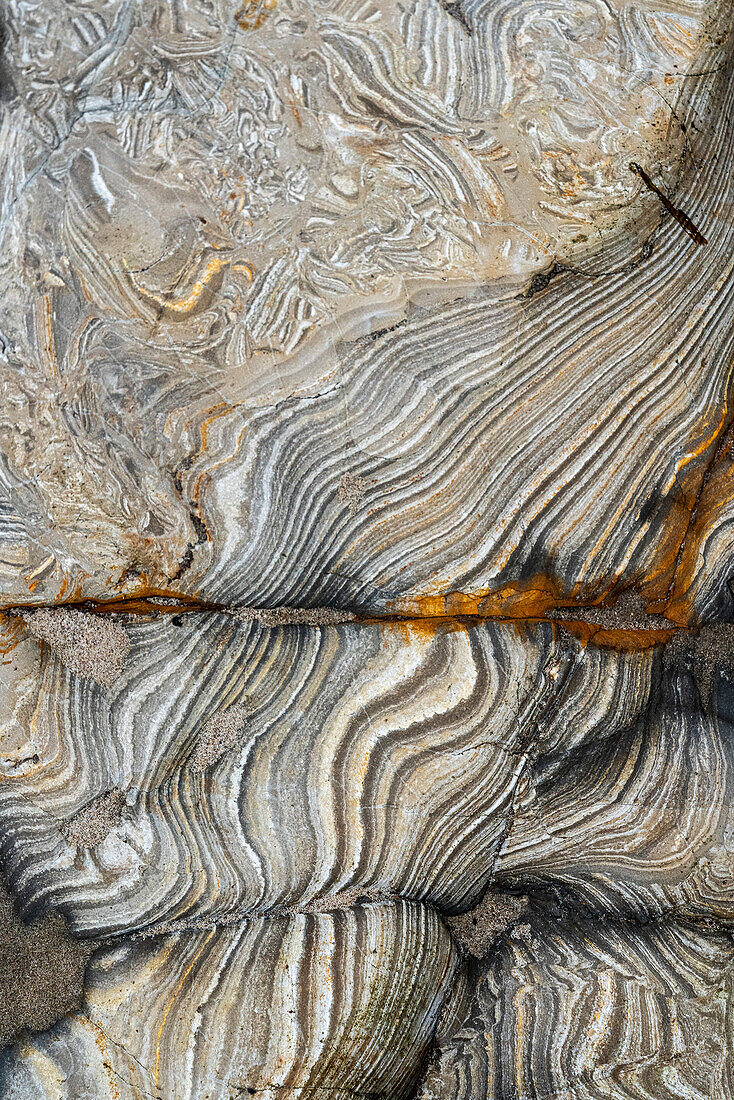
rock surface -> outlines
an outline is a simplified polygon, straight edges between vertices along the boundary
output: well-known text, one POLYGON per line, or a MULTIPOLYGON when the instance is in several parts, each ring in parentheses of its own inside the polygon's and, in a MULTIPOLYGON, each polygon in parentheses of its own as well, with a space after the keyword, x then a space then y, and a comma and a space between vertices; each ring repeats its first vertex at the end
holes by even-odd
POLYGON ((8 0, 0 19, 0 691, 0 948, 0 1100, 630 1100, 734 1100, 734 816, 734 450, 733 48, 730 4, 704 0, 8 0))

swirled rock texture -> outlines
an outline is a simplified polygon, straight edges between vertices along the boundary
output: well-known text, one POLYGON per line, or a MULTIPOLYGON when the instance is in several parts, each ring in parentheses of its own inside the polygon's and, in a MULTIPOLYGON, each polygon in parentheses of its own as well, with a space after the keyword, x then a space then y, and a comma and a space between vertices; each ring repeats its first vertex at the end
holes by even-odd
MULTIPOLYGON (((253 607, 316 606, 383 612, 397 602, 412 613, 457 591, 499 605, 566 599, 600 600, 624 585, 666 603, 703 476, 726 429, 731 352, 732 226, 728 196, 733 88, 727 67, 727 5, 701 0, 609 4, 606 0, 434 0, 252 4, 184 5, 182 1, 66 3, 56 27, 58 0, 10 4, 6 21, 2 215, 2 372, 0 560, 5 603, 39 603, 158 590, 253 607), (630 169, 630 160, 644 167, 704 231, 709 245, 698 248, 630 169)), ((708 555, 700 603, 720 570, 708 555)))
POLYGON ((734 345, 734 33, 730 3, 702 0, 7 0, 0 15, 0 870, 10 895, 2 907, 0 1100, 604 1100, 734 1100, 734 396, 731 386, 734 345))
POLYGON ((420 1100, 473 1100, 478 1097, 505 1100, 517 1097, 622 1100, 631 1096, 646 1100, 678 1100, 689 1095, 727 1100, 734 1094, 731 1076, 731 1025, 734 949, 730 936, 674 923, 639 927, 626 922, 566 918, 561 921, 537 916, 509 934, 479 978, 473 1016, 448 1039, 441 1042, 419 1094, 420 1100))
POLYGON ((70 1097, 113 1095, 123 1100, 149 1095, 198 1100, 204 1095, 335 1098, 375 1094, 391 1099, 410 1095, 443 1000, 460 960, 449 936, 437 917, 418 905, 401 904, 358 907, 347 912, 253 921, 234 929, 165 937, 110 949, 95 956, 80 1011, 25 1048, 17 1065, 9 1059, 0 1074, 4 1097, 51 1095, 62 1079, 70 1097), (145 1024, 131 1029, 131 1019, 145 1024))
MULTIPOLYGON (((453 912, 475 904, 490 881, 500 847, 520 832, 518 779, 526 790, 529 758, 543 747, 565 759, 641 720, 656 669, 652 648, 619 660, 611 651, 589 649, 551 625, 493 624, 434 629, 405 624, 270 628, 236 623, 226 615, 188 615, 179 627, 168 617, 126 626, 131 648, 123 679, 111 690, 70 672, 51 651, 23 675, 7 671, 4 680, 17 709, 7 728, 8 739, 31 709, 39 740, 2 759, 0 822, 6 837, 6 872, 27 912, 53 903, 84 936, 139 929, 174 920, 267 912, 310 905, 328 896, 357 891, 411 897, 453 912), (111 829, 93 846, 80 842, 73 825, 113 791, 126 801, 111 829), (246 707, 241 734, 205 769, 200 756, 214 723, 246 707)), ((30 637, 15 648, 27 647, 37 661, 37 645, 30 637)))

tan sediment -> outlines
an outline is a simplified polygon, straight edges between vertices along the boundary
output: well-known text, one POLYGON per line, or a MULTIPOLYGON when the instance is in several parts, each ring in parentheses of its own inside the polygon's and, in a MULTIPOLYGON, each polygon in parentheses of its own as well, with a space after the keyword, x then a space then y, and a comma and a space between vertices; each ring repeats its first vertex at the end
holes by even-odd
POLYGON ((249 706, 248 701, 242 701, 214 714, 203 726, 190 757, 190 765, 195 772, 203 772, 212 765, 239 742, 245 729, 249 706))
POLYGON ((60 914, 47 915, 26 925, 18 916, 10 895, 0 879, 0 1048, 25 1031, 44 1031, 79 1006, 81 1002, 86 964, 96 945, 92 942, 78 940, 69 933, 65 920, 60 914))
POLYGON ((468 955, 478 958, 482 958, 502 934, 516 923, 527 909, 529 899, 503 893, 489 888, 479 903, 472 909, 460 915, 443 918, 454 937, 468 955))
POLYGON ((347 473, 341 476, 338 487, 337 494, 340 500, 347 505, 348 510, 351 515, 355 515, 359 510, 360 503, 368 487, 368 481, 364 478, 347 473))
POLYGON ((95 799, 61 826, 61 831, 68 843, 81 848, 91 848, 101 843, 121 819, 126 802, 124 793, 116 788, 95 799))
POLYGON ((249 622, 254 621, 265 627, 272 627, 286 625, 328 626, 354 621, 357 616, 352 612, 323 607, 309 609, 289 607, 281 607, 272 609, 248 607, 241 607, 228 610, 232 617, 240 621, 249 622))
POLYGON ((130 643, 125 630, 121 624, 105 617, 89 614, 75 608, 56 607, 22 611, 20 615, 35 638, 46 643, 54 649, 65 666, 80 676, 91 679, 109 688, 121 674, 130 648, 130 643))

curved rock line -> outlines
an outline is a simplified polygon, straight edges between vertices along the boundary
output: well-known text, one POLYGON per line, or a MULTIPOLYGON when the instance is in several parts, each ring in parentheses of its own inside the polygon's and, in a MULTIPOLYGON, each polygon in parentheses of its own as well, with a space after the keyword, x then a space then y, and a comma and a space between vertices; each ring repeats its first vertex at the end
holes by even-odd
POLYGON ((0 1054, 2 1100, 611 1100, 734 1100, 732 1009, 734 962, 734 596, 731 591, 733 262, 730 170, 734 129, 731 10, 715 0, 127 0, 7 0, 0 30, 0 394, 0 859, 20 915, 56 927, 78 964, 57 1011, 69 1006, 90 953, 81 1004, 41 1034, 20 1036, 0 1054))
MULTIPOLYGON (((170 74, 216 109, 204 126, 210 139, 227 113, 228 80, 237 79, 243 119, 251 129, 264 95, 274 114, 250 160, 253 198, 270 163, 273 193, 249 214, 248 242, 263 234, 261 268, 241 255, 245 209, 213 211, 226 198, 203 165, 199 191, 171 176, 152 151, 152 119, 133 80, 125 108, 110 83, 116 63, 89 58, 99 111, 49 155, 42 192, 61 225, 66 267, 46 229, 38 230, 39 270, 31 295, 23 270, 9 273, 7 394, 18 414, 7 435, 7 488, 20 503, 7 527, 9 571, 5 597, 15 604, 163 590, 222 604, 264 608, 322 606, 365 614, 408 613, 423 600, 465 592, 500 603, 598 601, 630 587, 663 608, 669 595, 701 481, 729 420, 731 228, 727 205, 731 90, 716 4, 664 5, 654 12, 577 0, 556 26, 557 8, 529 2, 466 7, 471 34, 432 0, 414 4, 403 18, 388 4, 378 31, 340 3, 303 11, 293 0, 252 33, 210 28, 197 47, 203 55, 181 69, 175 30, 160 28, 170 74), (705 232, 710 246, 696 249, 674 221, 661 223, 650 256, 628 269, 659 219, 659 210, 609 142, 643 144, 633 158, 655 177, 705 232), (369 161, 375 195, 388 177, 392 194, 377 200, 391 227, 360 234, 349 210, 369 199, 352 194, 334 143, 369 161), (320 195, 318 217, 281 160, 299 147, 297 162, 323 156, 338 192, 320 195), (279 187, 288 191, 287 218, 304 219, 298 263, 281 254, 266 219, 279 187), (490 177, 508 204, 527 186, 523 204, 548 240, 539 257, 519 243, 517 216, 493 210, 490 177), (457 271, 434 246, 454 240, 440 210, 475 233, 457 271), (528 300, 516 297, 531 277, 561 260, 604 276, 561 274, 528 300), (630 129, 603 111, 597 85, 617 71, 630 129), (403 222, 410 241, 379 277, 368 262, 403 222), (510 102, 540 143, 504 132, 502 112, 510 102), (209 88, 209 61, 227 42, 224 82, 209 88), (293 48, 286 64, 268 44, 275 22, 293 48), (368 265, 359 287, 345 287, 345 270, 357 255, 368 265), (485 219, 510 249, 496 253, 476 228, 485 219), (543 109, 527 70, 531 54, 542 68, 543 109), (300 62, 305 42, 324 69, 319 81, 300 62), (55 348, 53 364, 41 362, 27 331, 46 334, 37 346, 55 348), (406 174, 427 197, 414 209, 402 191, 406 174), (138 146, 123 122, 129 111, 139 120, 138 146), (52 187, 55 171, 72 181, 64 197, 52 187), (338 259, 322 233, 336 234, 344 254, 338 259), (80 529, 95 528, 94 540, 76 538, 72 510, 80 529), (431 223, 424 254, 412 237, 431 223), (325 122, 327 113, 343 127, 338 143, 325 122), (407 56, 421 60, 408 81, 407 56), (343 496, 344 477, 361 495, 343 496), (580 46, 569 55, 566 30, 580 46), (575 101, 573 122, 561 103, 575 101)), ((39 200, 21 189, 8 230, 10 244, 33 224, 39 200)), ((696 621, 700 611, 674 594, 677 622, 696 621)), ((24 147, 13 147, 9 185, 22 180, 24 147)), ((156 124, 163 128, 186 122, 171 103, 156 124)), ((694 569, 726 575, 725 559, 710 557, 694 569)), ((68 77, 67 107, 80 95, 77 73, 68 77)))

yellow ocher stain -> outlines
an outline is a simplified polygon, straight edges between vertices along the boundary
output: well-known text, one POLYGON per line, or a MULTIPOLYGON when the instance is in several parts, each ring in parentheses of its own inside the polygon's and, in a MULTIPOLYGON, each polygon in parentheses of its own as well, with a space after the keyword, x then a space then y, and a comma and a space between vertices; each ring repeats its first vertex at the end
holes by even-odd
MULTIPOLYGON (((123 256, 122 263, 136 292, 164 309, 180 313, 186 313, 192 310, 197 303, 209 283, 223 268, 228 266, 232 261, 228 258, 222 259, 215 257, 209 261, 201 278, 196 281, 190 291, 184 298, 174 299, 147 289, 135 280, 123 256)), ((250 264, 243 262, 232 263, 232 271, 246 274, 252 283, 254 276, 254 271, 250 264)))
POLYGON ((92 1032, 95 1043, 102 1055, 103 1065, 108 1078, 111 1097, 115 1100, 120 1100, 120 1094, 115 1083, 113 1073, 105 1039, 104 1031, 87 1016, 81 1015, 78 1017, 80 1024, 92 1032))
POLYGON ((191 962, 184 972, 167 1004, 156 1038, 154 1078, 156 1088, 160 1088, 159 1075, 160 1048, 162 1033, 172 1006, 182 987, 186 979, 198 960, 202 953, 206 948, 214 935, 214 931, 212 930, 205 941, 199 949, 191 962))
POLYGON ((518 1096, 523 1095, 524 1089, 524 1056, 525 1034, 525 991, 521 988, 514 996, 514 1005, 516 1012, 516 1039, 515 1062, 515 1086, 518 1096))
POLYGON ((148 290, 134 280, 126 262, 123 256, 122 262, 137 293, 154 302, 164 309, 176 312, 184 313, 188 312, 195 306, 208 284, 221 269, 230 263, 229 259, 222 260, 216 257, 209 261, 201 278, 195 282, 190 292, 185 298, 173 299, 148 290))
POLYGON ((254 280, 254 269, 248 264, 244 262, 232 264, 232 270, 239 273, 246 273, 251 282, 254 280))

